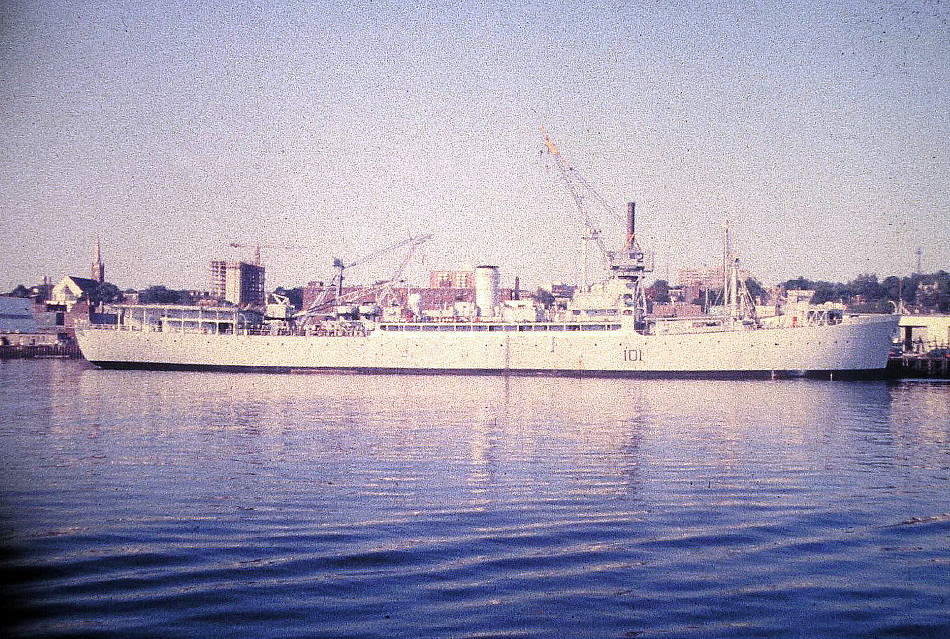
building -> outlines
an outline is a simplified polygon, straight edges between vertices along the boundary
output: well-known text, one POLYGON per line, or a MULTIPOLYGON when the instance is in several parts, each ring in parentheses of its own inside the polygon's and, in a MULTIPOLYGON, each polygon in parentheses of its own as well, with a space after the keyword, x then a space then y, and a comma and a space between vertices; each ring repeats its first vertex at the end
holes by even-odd
POLYGON ((104 263, 102 261, 101 247, 99 238, 97 236, 96 243, 96 247, 94 260, 91 267, 91 279, 99 283, 103 283, 105 279, 104 275, 105 271, 104 263))
MULTIPOLYGON (((683 287, 697 286, 703 289, 719 289, 723 288, 723 269, 721 265, 716 267, 708 267, 680 269, 677 273, 677 280, 676 285, 683 287)), ((740 281, 744 281, 752 275, 748 269, 739 268, 738 274, 740 281)))
POLYGON ((263 306, 265 302, 264 274, 265 270, 263 266, 232 260, 212 260, 209 265, 210 275, 210 292, 212 297, 240 306, 263 306))
MULTIPOLYGON (((0 357, 9 356, 9 347, 54 346, 59 342, 59 334, 50 327, 43 324, 44 319, 38 318, 35 312, 34 304, 31 299, 6 296, 0 296, 0 357)), ((41 315, 45 318, 46 314, 41 311, 41 315)))
POLYGON ((44 276, 43 283, 29 288, 28 295, 37 304, 41 304, 47 301, 52 295, 53 284, 50 282, 50 278, 48 276, 44 276))
POLYGON ((429 289, 443 288, 463 289, 474 288, 475 282, 475 275, 474 271, 430 271, 429 289))
POLYGON ((38 333, 38 324, 33 309, 33 303, 31 299, 18 297, 0 296, 0 333, 38 333))
POLYGON ((950 315, 938 315, 902 315, 899 321, 899 337, 905 352, 926 353, 935 348, 950 348, 950 315))
POLYGON ((61 336, 72 338, 75 324, 78 320, 89 320, 93 315, 94 310, 90 304, 90 300, 101 283, 95 280, 67 275, 53 286, 49 297, 41 307, 40 315, 44 318, 41 322, 41 326, 49 328, 45 330, 57 330, 61 336))
POLYGON ((70 276, 66 276, 51 288, 50 298, 46 301, 48 306, 62 307, 62 310, 67 312, 71 311, 73 306, 84 296, 88 299, 91 295, 101 283, 93 279, 70 276))
POLYGON ((697 286, 703 289, 723 288, 723 272, 721 267, 705 267, 681 269, 677 272, 677 286, 686 287, 697 286))
POLYGON ((917 306, 928 308, 932 308, 938 306, 940 294, 940 283, 933 279, 919 282, 916 292, 914 301, 917 306))

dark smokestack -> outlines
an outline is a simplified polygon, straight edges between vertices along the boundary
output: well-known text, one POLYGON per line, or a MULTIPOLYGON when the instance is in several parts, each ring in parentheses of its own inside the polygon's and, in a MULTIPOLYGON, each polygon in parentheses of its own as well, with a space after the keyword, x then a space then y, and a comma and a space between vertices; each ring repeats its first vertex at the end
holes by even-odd
POLYGON ((628 202, 627 209, 628 214, 627 227, 628 237, 635 235, 635 209, 636 207, 635 202, 628 202))
POLYGON ((513 300, 520 300, 520 278, 516 276, 514 280, 513 300))

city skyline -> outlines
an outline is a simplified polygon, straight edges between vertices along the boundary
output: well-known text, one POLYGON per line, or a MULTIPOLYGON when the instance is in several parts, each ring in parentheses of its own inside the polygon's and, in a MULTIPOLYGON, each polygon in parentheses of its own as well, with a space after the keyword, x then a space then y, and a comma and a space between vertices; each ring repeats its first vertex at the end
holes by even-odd
MULTIPOLYGON (((546 125, 569 162, 621 213, 627 199, 638 202, 638 236, 647 250, 656 250, 657 278, 673 279, 678 269, 718 264, 723 219, 731 218, 737 250, 752 273, 766 284, 797 277, 846 282, 861 273, 908 275, 917 269, 917 247, 922 247, 924 273, 950 266, 950 96, 949 9, 937 3, 721 4, 686 8, 637 3, 603 8, 465 3, 452 8, 394 3, 347 7, 321 3, 221 7, 182 2, 153 7, 113 2, 62 6, 4 4, 0 108, 8 125, 0 134, 0 200, 7 232, 0 239, 7 260, 0 283, 4 288, 88 272, 96 237, 100 237, 108 280, 123 287, 205 288, 211 259, 251 259, 251 252, 228 243, 298 246, 298 250, 262 250, 269 288, 330 279, 332 258, 356 259, 405 236, 434 234, 407 275, 421 283, 428 272, 498 263, 506 283, 518 275, 526 286, 579 280, 580 216, 542 151, 539 128, 546 125)), ((386 277, 393 263, 379 260, 352 275, 363 282, 386 277)))

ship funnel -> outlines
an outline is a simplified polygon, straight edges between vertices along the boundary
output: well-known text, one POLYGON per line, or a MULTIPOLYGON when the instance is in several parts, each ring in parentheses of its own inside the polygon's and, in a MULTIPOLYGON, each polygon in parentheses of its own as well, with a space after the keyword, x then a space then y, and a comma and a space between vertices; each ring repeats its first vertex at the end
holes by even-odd
POLYGON ((635 202, 628 202, 627 207, 627 233, 628 237, 635 235, 635 212, 636 206, 635 202))
POLYGON ((479 317, 494 317, 500 301, 499 288, 500 278, 498 266, 481 265, 475 267, 475 301, 479 317))

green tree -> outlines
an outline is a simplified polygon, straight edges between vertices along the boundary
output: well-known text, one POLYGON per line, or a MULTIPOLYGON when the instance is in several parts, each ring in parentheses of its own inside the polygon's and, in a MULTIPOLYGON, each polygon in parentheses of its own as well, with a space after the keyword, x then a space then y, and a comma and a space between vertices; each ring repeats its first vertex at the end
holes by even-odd
POLYGON ((759 281, 752 277, 745 279, 745 286, 751 296, 755 299, 757 299, 764 303, 768 303, 767 294, 759 281))
POLYGON ((876 274, 861 274, 848 284, 854 295, 861 296, 867 302, 872 302, 882 300, 886 298, 886 292, 879 282, 876 274))
POLYGON ((31 293, 29 289, 22 284, 20 284, 7 294, 11 297, 28 298, 31 293))
POLYGON ((946 313, 950 312, 950 274, 942 270, 940 270, 935 276, 938 286, 938 291, 937 310, 942 313, 946 313))
POLYGON ((124 301, 124 296, 120 289, 115 285, 109 282, 102 282, 90 293, 90 302, 95 303, 113 303, 124 301))
POLYGON ((917 274, 913 274, 910 276, 902 279, 903 285, 902 295, 901 296, 903 301, 908 304, 913 304, 915 301, 920 280, 920 276, 917 274))
POLYGON ((798 278, 787 280, 781 285, 787 290, 811 290, 813 286, 812 282, 800 275, 798 278))
POLYGON ((82 295, 79 299, 85 299, 92 306, 104 303, 113 303, 123 301, 124 297, 120 289, 115 285, 109 282, 101 282, 93 289, 82 295))
POLYGON ((888 276, 881 282, 881 286, 884 292, 886 299, 895 301, 902 295, 903 279, 896 276, 888 276))
POLYGON ((176 304, 181 303, 181 294, 177 291, 168 289, 163 285, 153 285, 142 291, 139 297, 141 303, 146 304, 176 304))
POLYGON ((549 291, 545 289, 539 287, 535 293, 535 299, 545 308, 550 308, 554 303, 554 298, 553 294, 549 291))
POLYGON ((654 300, 659 303, 669 303, 670 301, 669 288, 668 281, 661 279, 654 282, 652 286, 654 300))
POLYGON ((853 297, 853 293, 850 287, 845 284, 822 281, 811 282, 811 288, 816 291, 812 299, 812 304, 821 304, 827 302, 836 302, 849 303, 853 297))

